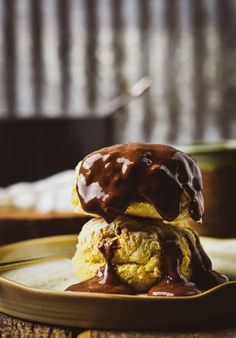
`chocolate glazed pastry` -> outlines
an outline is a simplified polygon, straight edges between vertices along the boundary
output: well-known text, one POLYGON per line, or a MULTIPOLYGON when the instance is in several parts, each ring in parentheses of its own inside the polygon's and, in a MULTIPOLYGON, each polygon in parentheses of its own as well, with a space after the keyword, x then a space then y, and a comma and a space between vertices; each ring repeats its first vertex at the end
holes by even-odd
POLYGON ((145 292, 151 296, 187 296, 196 295, 217 285, 228 281, 226 277, 212 270, 212 263, 201 246, 198 235, 185 226, 190 217, 195 221, 201 221, 204 210, 201 173, 199 167, 193 159, 184 153, 169 146, 156 144, 137 144, 118 145, 101 149, 90 154, 83 160, 76 175, 76 198, 82 210, 97 216, 98 228, 93 228, 94 222, 88 223, 92 228, 87 227, 81 238, 81 250, 77 250, 73 259, 81 276, 88 279, 80 283, 71 286, 66 290, 73 291, 79 291, 130 294, 145 292), (161 219, 153 221, 152 228, 148 223, 148 218, 141 218, 142 214, 141 209, 136 220, 132 224, 131 218, 124 216, 126 210, 133 202, 149 202, 157 211, 161 219), (79 262, 93 266, 94 249, 101 238, 105 238, 98 247, 105 259, 105 265, 96 272, 97 264, 91 275, 85 270, 84 277, 79 267, 84 268, 79 262), (124 226, 117 239, 111 239, 118 217, 123 217, 122 221, 124 226), (119 266, 112 262, 116 241, 119 240, 119 266), (145 259, 138 248, 141 243, 146 254, 145 259), (90 239, 91 243, 86 246, 86 238, 90 239), (171 224, 181 214, 182 218, 171 224), (95 277, 90 277, 96 273, 95 277))
POLYGON ((98 247, 103 255, 106 262, 104 266, 98 269, 96 276, 95 276, 88 280, 83 281, 79 283, 70 286, 64 291, 72 291, 93 292, 105 293, 122 294, 135 294, 135 291, 131 287, 126 284, 121 282, 117 276, 114 268, 112 264, 113 253, 114 245, 116 244, 117 238, 108 242, 102 242, 98 247))
POLYGON ((203 203, 201 173, 195 161, 185 154, 171 147, 163 145, 141 144, 124 144, 102 149, 92 153, 83 160, 81 165, 77 187, 77 192, 83 209, 87 212, 99 215, 105 219, 108 223, 112 222, 115 218, 123 214, 131 202, 141 198, 150 202, 164 219, 168 221, 173 221, 181 212, 181 199, 183 191, 190 197, 189 212, 193 220, 200 221, 202 217, 204 208, 203 203))
POLYGON ((198 294, 217 285, 228 281, 227 277, 212 270, 212 265, 210 260, 204 251, 200 243, 198 235, 194 232, 196 243, 195 245, 187 234, 185 234, 185 238, 186 238, 191 251, 192 271, 192 276, 191 281, 188 281, 181 272, 180 267, 183 255, 180 247, 175 236, 171 236, 161 240, 162 244, 162 264, 163 278, 147 292, 149 296, 189 296, 198 294))

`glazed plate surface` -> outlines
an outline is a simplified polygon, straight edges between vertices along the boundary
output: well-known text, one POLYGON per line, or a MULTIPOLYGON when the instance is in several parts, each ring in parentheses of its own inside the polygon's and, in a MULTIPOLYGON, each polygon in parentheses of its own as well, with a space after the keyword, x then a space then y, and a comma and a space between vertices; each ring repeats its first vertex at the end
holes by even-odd
MULTIPOLYGON (((196 296, 167 298, 161 297, 149 297, 145 295, 131 296, 79 292, 75 293, 62 291, 68 286, 77 282, 73 272, 70 258, 76 245, 76 236, 72 235, 57 236, 25 241, 1 247, 0 252, 0 263, 11 261, 22 260, 37 257, 45 257, 57 254, 66 256, 57 260, 37 263, 23 267, 1 272, 0 277, 0 312, 23 319, 50 324, 86 328, 121 329, 140 329, 187 328, 208 326, 215 323, 221 324, 234 323, 236 312, 234 301, 236 297, 236 282, 232 281, 222 285, 196 296)), ((215 268, 219 268, 217 264, 224 259, 225 271, 221 271, 234 276, 235 270, 230 271, 231 262, 236 258, 226 254, 224 258, 215 256, 215 268), (230 262, 225 261, 229 256, 230 262)), ((205 241, 212 253, 215 246, 211 241, 203 239, 203 247, 205 241)))

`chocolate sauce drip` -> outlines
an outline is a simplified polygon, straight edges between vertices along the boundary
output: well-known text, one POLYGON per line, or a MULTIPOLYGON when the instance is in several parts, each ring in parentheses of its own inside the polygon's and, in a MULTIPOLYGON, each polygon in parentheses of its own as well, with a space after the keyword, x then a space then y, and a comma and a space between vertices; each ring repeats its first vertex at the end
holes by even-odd
POLYGON ((188 296, 197 294, 228 281, 227 277, 212 270, 212 266, 210 258, 207 256, 202 247, 197 233, 193 232, 196 242, 195 244, 187 233, 185 233, 185 237, 187 240, 191 253, 191 257, 192 277, 190 281, 185 278, 181 272, 181 264, 183 257, 182 251, 176 237, 173 236, 162 239, 162 252, 161 256, 162 264, 163 278, 147 292, 149 296, 188 296))
POLYGON ((102 293, 125 294, 135 294, 135 291, 131 287, 126 284, 121 282, 116 274, 114 267, 111 262, 114 254, 114 247, 116 240, 108 242, 103 242, 99 247, 99 249, 102 253, 106 262, 104 266, 98 269, 96 276, 92 277, 92 278, 82 282, 69 286, 65 291, 69 291, 96 292, 102 293))
POLYGON ((228 282, 228 278, 224 275, 212 270, 212 264, 210 259, 205 252, 200 242, 198 234, 193 230, 194 235, 196 243, 193 242, 190 236, 186 236, 191 252, 192 277, 191 280, 198 285, 201 290, 204 291, 223 283, 228 282))
POLYGON ((201 220, 203 212, 202 182, 200 170, 194 160, 184 153, 166 145, 138 144, 124 144, 102 149, 89 155, 82 161, 77 186, 77 192, 82 206, 85 211, 99 215, 110 223, 117 217, 123 214, 129 205, 134 201, 142 199, 150 202, 165 220, 170 221, 174 220, 181 212, 181 197, 184 190, 190 198, 189 208, 189 212, 192 218, 197 221, 201 220))
POLYGON ((195 295, 201 293, 199 289, 194 283, 187 280, 181 272, 181 265, 183 257, 182 251, 176 237, 173 235, 161 240, 162 248, 161 258, 162 266, 163 279, 159 282, 150 289, 147 294, 151 296, 188 296, 195 295))

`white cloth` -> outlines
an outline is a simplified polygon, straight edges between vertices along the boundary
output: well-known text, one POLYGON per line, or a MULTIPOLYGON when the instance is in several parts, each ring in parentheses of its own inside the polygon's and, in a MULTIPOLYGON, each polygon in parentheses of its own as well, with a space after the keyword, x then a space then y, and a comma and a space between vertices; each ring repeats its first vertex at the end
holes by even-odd
POLYGON ((207 237, 201 237, 201 241, 202 245, 207 253, 211 259, 213 264, 213 268, 217 271, 222 272, 228 276, 236 279, 236 238, 230 239, 222 239, 207 237))
POLYGON ((36 182, 30 183, 24 182, 15 184, 10 186, 6 188, 0 188, 0 209, 9 210, 13 209, 28 210, 33 210, 41 212, 66 211, 72 211, 71 194, 73 184, 74 176, 74 170, 69 170, 64 172, 56 174, 50 177, 36 182))

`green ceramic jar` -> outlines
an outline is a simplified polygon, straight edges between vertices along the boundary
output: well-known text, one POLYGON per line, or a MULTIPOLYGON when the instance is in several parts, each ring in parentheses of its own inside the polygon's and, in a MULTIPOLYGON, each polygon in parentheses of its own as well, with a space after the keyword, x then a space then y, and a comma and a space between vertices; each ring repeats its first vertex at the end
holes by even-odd
POLYGON ((236 141, 228 141, 223 143, 205 144, 198 144, 189 146, 179 147, 182 150, 194 157, 198 163, 201 169, 203 178, 203 191, 205 203, 205 211, 202 224, 193 224, 193 225, 199 234, 203 235, 219 237, 236 237, 236 141))

